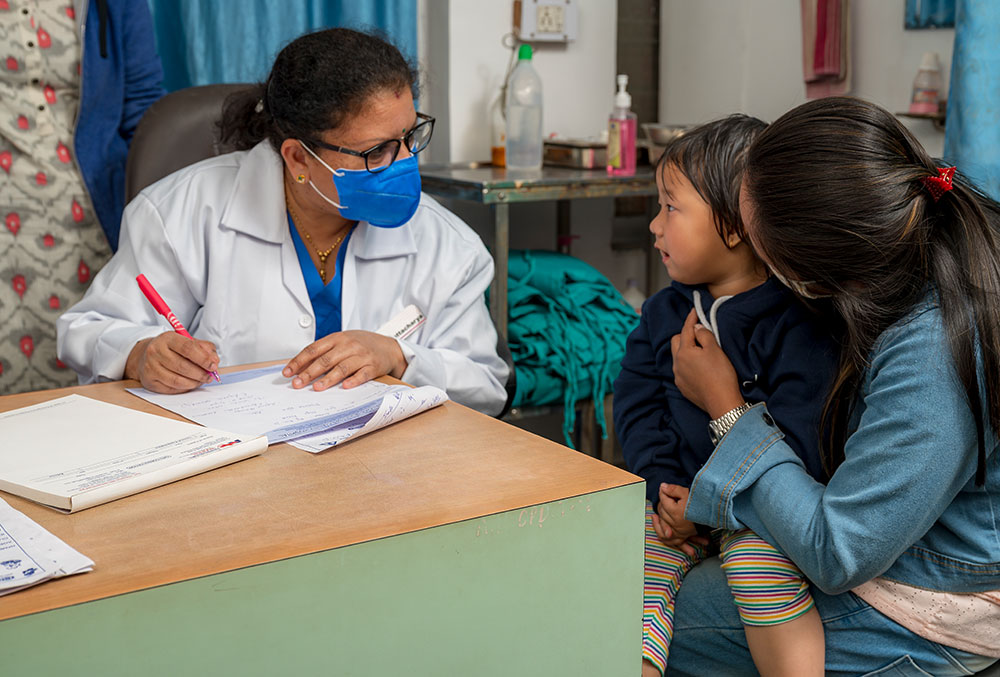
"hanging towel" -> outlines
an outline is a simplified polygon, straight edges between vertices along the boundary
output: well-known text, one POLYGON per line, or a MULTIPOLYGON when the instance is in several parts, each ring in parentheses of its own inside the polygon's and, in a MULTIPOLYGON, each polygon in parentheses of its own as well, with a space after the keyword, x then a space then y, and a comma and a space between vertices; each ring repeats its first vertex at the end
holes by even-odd
POLYGON ((517 389, 512 406, 537 406, 560 403, 564 406, 563 431, 567 445, 572 447, 572 436, 575 426, 575 407, 578 400, 588 397, 594 399, 596 419, 603 438, 607 436, 604 407, 600 405, 619 372, 627 338, 638 322, 638 316, 606 277, 586 263, 567 255, 548 251, 515 250, 510 252, 508 298, 509 312, 508 341, 517 371, 517 389))
POLYGON ((851 85, 850 62, 849 0, 800 0, 803 44, 803 67, 807 98, 812 99, 848 93, 851 85))

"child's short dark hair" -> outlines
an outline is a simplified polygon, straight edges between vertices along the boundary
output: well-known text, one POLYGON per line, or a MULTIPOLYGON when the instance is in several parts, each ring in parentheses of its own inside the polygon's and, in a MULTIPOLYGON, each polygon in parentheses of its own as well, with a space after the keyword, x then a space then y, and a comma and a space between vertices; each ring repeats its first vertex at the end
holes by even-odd
POLYGON ((671 164, 684 174, 704 201, 709 205, 720 237, 726 242, 729 235, 735 234, 745 241, 746 236, 739 208, 739 192, 744 171, 746 151, 757 136, 768 125, 757 118, 741 114, 734 114, 725 118, 700 125, 687 131, 667 145, 657 164, 656 173, 665 172, 671 164))

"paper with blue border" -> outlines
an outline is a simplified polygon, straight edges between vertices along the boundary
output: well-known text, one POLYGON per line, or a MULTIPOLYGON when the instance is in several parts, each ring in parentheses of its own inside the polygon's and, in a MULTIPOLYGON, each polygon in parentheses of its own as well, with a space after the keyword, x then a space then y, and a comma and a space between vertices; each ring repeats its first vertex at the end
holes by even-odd
POLYGON ((309 387, 294 390, 290 379, 281 375, 284 364, 227 374, 221 383, 211 383, 186 393, 170 395, 154 393, 142 388, 128 388, 132 394, 205 426, 239 431, 247 435, 266 435, 270 444, 286 442, 306 451, 316 453, 409 417, 443 403, 449 398, 443 391, 433 386, 412 387, 371 381, 351 389, 336 386, 323 391, 316 391, 309 387))

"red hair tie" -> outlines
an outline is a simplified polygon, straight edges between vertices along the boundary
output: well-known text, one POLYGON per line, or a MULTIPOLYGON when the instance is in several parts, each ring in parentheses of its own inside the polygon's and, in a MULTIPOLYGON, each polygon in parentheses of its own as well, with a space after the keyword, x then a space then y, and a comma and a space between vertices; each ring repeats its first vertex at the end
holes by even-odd
POLYGON ((930 176, 922 178, 921 181, 936 203, 945 192, 952 190, 953 186, 953 178, 957 168, 953 165, 952 167, 938 168, 938 172, 939 176, 930 176))

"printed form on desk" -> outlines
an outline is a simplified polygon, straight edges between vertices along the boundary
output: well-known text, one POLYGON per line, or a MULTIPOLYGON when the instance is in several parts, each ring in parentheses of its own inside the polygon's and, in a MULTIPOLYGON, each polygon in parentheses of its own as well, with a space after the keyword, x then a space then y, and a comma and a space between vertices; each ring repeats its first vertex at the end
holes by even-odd
POLYGON ((430 385, 414 388, 403 385, 388 385, 373 380, 349 390, 338 386, 317 392, 310 386, 299 389, 292 388, 290 379, 281 375, 284 364, 226 374, 221 383, 210 383, 188 393, 165 395, 139 388, 127 389, 139 397, 203 425, 243 431, 257 435, 265 435, 271 444, 287 442, 303 450, 315 453, 389 425, 441 404, 449 398, 443 391, 430 385))
POLYGON ((8 594, 54 578, 91 571, 94 565, 93 561, 75 550, 0 498, 0 595, 8 594))
POLYGON ((266 438, 230 433, 131 409, 76 394, 72 394, 0 414, 0 489, 67 512, 74 512, 134 494, 260 454, 267 448, 266 438))

